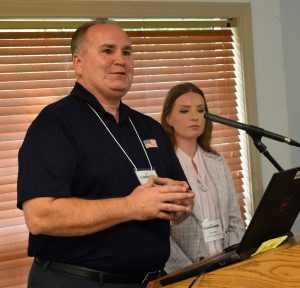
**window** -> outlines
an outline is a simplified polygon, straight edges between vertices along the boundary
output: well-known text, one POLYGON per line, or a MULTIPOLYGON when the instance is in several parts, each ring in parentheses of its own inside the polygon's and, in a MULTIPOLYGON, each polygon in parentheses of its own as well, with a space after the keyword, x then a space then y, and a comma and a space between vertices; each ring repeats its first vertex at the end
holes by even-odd
MULTIPOLYGON (((74 82, 74 77, 69 50, 69 41, 74 28, 89 19, 67 19, 49 18, 42 21, 21 19, 12 21, 6 19, 0 22, 0 56, 0 214, 0 261, 8 272, 4 279, 10 286, 26 282, 28 266, 31 261, 26 254, 27 231, 21 211, 15 209, 17 166, 17 154, 26 130, 39 111, 46 105, 68 94, 74 82), (18 275, 18 281, 14 275, 18 275)), ((124 99, 125 103, 158 120, 164 95, 168 89, 178 81, 191 81, 197 84, 204 90, 209 104, 210 112, 225 117, 242 121, 249 118, 246 113, 245 90, 249 89, 249 80, 243 77, 243 72, 249 73, 236 48, 239 44, 239 34, 237 30, 238 19, 219 18, 215 19, 189 17, 185 19, 170 17, 167 22, 165 18, 155 19, 135 19, 135 21, 116 17, 131 36, 135 52, 135 79, 131 90, 124 99)), ((245 207, 246 221, 251 213, 251 188, 249 184, 248 163, 244 161, 248 156, 247 139, 235 129, 215 123, 214 140, 217 150, 224 154, 232 170, 239 197, 241 207, 245 207), (247 195, 242 193, 248 189, 247 195)), ((169 8, 162 5, 162 10, 168 14, 169 8)), ((134 9, 139 9, 139 3, 134 9)))
MULTIPOLYGON (((131 90, 124 99, 125 103, 141 112, 149 115, 159 121, 161 108, 168 89, 177 83, 184 81, 193 82, 203 89, 206 95, 210 112, 226 117, 237 119, 240 109, 238 103, 238 93, 243 93, 237 84, 239 69, 235 69, 238 61, 234 47, 236 41, 234 35, 233 21, 225 19, 209 20, 197 19, 181 19, 181 26, 177 28, 179 19, 165 20, 134 19, 135 21, 119 20, 130 35, 134 49, 135 71, 134 83, 131 90)), ((46 29, 42 32, 37 29, 27 29, 7 30, 2 32, 1 40, 3 53, 2 61, 1 86, 2 94, 1 115, 5 116, 5 122, 2 126, 2 134, 3 151, 10 150, 12 157, 5 152, 5 158, 2 162, 11 179, 15 179, 17 173, 16 152, 30 123, 44 106, 68 94, 75 82, 69 46, 71 36, 75 28, 67 29, 63 26, 57 29, 46 29)), ((224 155, 231 168, 242 210, 244 206, 242 192, 244 192, 242 179, 245 172, 242 168, 242 156, 238 130, 214 123, 215 127, 213 134, 213 141, 217 150, 224 155)), ((8 184, 4 179, 4 187, 8 184)))

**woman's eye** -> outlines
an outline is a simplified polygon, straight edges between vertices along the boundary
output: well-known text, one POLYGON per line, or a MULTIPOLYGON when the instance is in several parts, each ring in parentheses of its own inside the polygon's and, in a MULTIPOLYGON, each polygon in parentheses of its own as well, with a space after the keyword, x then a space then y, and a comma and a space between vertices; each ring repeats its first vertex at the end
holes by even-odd
POLYGON ((187 113, 189 111, 187 110, 180 110, 180 113, 187 113))

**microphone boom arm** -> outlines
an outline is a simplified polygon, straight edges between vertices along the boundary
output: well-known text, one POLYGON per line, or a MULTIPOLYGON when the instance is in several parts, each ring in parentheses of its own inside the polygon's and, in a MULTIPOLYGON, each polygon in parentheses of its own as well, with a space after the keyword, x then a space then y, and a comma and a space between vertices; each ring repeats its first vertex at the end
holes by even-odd
POLYGON ((247 133, 253 135, 257 135, 261 137, 264 136, 271 139, 278 141, 287 143, 287 144, 295 146, 300 147, 300 143, 287 137, 268 131, 256 126, 252 125, 245 124, 240 122, 225 118, 212 114, 206 112, 204 116, 206 119, 226 125, 247 131, 247 133))
POLYGON ((253 125, 250 125, 239 122, 212 114, 206 112, 204 116, 208 120, 236 128, 241 129, 246 131, 248 135, 252 138, 254 144, 259 151, 261 153, 276 167, 278 171, 283 171, 283 169, 273 157, 269 153, 266 146, 261 142, 261 137, 264 136, 272 139, 277 141, 284 142, 288 144, 300 147, 300 143, 296 141, 286 137, 263 129, 253 125))

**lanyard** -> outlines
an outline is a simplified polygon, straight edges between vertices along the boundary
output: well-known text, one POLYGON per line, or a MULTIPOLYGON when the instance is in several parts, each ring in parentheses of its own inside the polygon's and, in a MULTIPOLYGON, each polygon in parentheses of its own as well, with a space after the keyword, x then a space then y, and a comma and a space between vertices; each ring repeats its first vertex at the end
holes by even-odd
MULTIPOLYGON (((129 156, 121 145, 109 129, 103 120, 93 107, 91 106, 87 103, 87 104, 90 108, 96 115, 98 118, 102 123, 108 132, 114 140, 119 147, 130 162, 133 166, 136 171, 138 170, 137 168, 129 156)), ((137 136, 145 154, 149 164, 151 170, 153 170, 151 163, 145 148, 139 135, 132 121, 129 116, 129 120, 137 136)))

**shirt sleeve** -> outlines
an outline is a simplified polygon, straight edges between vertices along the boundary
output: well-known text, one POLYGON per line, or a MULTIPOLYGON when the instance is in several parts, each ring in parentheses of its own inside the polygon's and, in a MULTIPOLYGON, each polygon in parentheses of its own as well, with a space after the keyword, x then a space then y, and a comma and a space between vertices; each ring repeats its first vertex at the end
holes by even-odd
POLYGON ((163 129, 163 140, 166 146, 165 151, 166 149, 165 158, 165 162, 167 163, 170 174, 169 178, 177 180, 184 181, 188 182, 180 163, 175 153, 175 151, 171 144, 171 142, 166 132, 163 129))
POLYGON ((69 197, 76 167, 76 157, 75 148, 72 139, 71 133, 63 119, 49 113, 42 112, 33 122, 28 130, 18 155, 19 165, 17 188, 18 194, 17 205, 21 210, 23 202, 32 198, 41 197, 69 197))

